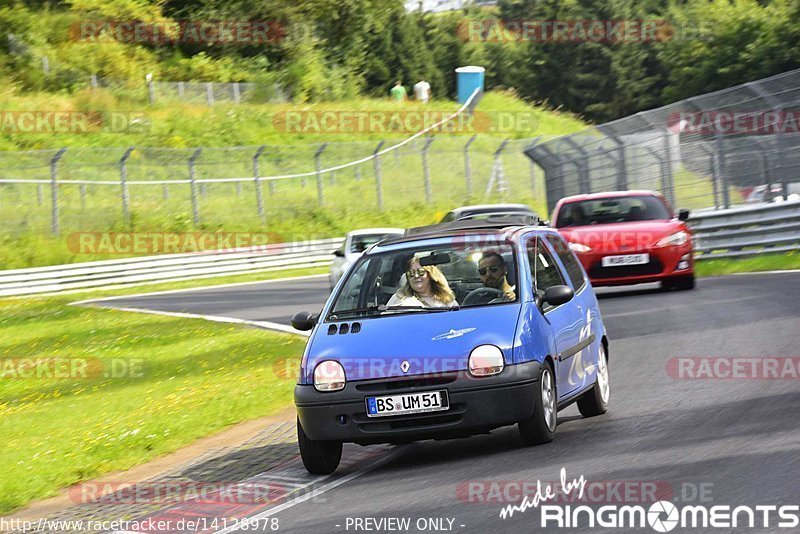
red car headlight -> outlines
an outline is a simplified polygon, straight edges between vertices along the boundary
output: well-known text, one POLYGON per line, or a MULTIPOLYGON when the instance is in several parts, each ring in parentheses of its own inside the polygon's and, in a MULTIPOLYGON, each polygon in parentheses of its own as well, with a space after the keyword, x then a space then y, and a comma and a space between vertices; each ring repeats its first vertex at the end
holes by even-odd
POLYGON ((690 237, 688 233, 684 231, 679 231, 675 233, 660 240, 656 243, 656 247, 675 246, 680 246, 684 245, 689 241, 690 237))
POLYGON ((578 253, 584 253, 589 252, 592 250, 589 246, 579 243, 569 242, 569 248, 575 252, 578 253))

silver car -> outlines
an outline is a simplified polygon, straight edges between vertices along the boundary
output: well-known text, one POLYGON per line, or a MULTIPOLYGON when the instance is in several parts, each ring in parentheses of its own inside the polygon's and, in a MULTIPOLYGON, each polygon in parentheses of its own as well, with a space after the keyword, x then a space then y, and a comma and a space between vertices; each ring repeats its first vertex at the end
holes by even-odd
POLYGON ((445 215, 439 222, 444 223, 470 219, 483 219, 491 217, 518 216, 529 216, 533 218, 538 218, 538 216, 532 208, 524 204, 484 204, 478 205, 463 206, 452 210, 445 215))
POLYGON ((351 231, 347 235, 342 248, 335 251, 335 257, 330 270, 329 278, 331 292, 339 280, 355 260, 370 246, 388 237, 399 236, 403 235, 406 230, 399 228, 368 228, 351 231))

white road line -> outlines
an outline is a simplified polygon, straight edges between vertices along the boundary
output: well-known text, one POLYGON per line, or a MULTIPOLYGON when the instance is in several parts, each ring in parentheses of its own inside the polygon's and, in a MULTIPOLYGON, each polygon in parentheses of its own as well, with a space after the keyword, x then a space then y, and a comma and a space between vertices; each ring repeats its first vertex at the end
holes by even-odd
POLYGON ((143 293, 104 297, 73 302, 69 305, 81 305, 89 303, 130 298, 178 293, 223 288, 257 284, 284 282, 311 279, 316 278, 327 277, 327 274, 320 274, 316 275, 309 275, 294 277, 255 281, 229 283, 225 284, 219 284, 181 289, 167 290, 143 293))
MULTIPOLYGON (((396 447, 373 462, 350 474, 322 486, 292 500, 279 505, 263 512, 240 520, 246 523, 249 520, 256 521, 271 516, 329 491, 359 477, 391 459, 400 453, 403 447, 396 447)), ((236 527, 233 526, 217 531, 213 534, 225 534, 234 531, 236 527)))
POLYGON ((197 319, 201 319, 214 322, 240 324, 249 325, 271 330, 308 337, 310 336, 310 332, 301 331, 297 330, 290 326, 284 325, 277 323, 265 321, 255 321, 223 316, 216 316, 204 315, 180 312, 173 312, 154 310, 142 308, 116 307, 103 308, 103 309, 158 315, 181 318, 197 319))

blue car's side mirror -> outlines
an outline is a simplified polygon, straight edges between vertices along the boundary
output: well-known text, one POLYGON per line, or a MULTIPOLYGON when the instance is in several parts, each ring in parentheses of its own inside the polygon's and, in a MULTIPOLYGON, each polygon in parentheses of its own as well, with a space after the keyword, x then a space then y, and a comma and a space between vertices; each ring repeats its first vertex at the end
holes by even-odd
POLYGON ((551 305, 556 306, 569 302, 574 296, 573 290, 569 287, 565 285, 557 285, 549 287, 545 290, 544 301, 551 305))
POLYGON ((307 331, 312 329, 317 324, 318 316, 307 311, 302 311, 294 314, 291 320, 292 327, 301 331, 307 331))

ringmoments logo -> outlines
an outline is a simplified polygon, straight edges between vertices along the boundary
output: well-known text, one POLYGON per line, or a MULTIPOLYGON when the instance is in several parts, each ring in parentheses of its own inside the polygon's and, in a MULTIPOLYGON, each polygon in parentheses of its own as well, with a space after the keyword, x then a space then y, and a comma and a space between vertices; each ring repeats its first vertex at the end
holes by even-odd
MULTIPOLYGON (((685 504, 678 505, 666 500, 660 500, 648 505, 612 504, 594 507, 588 505, 554 504, 559 494, 553 485, 537 481, 535 494, 524 497, 520 503, 505 505, 498 515, 504 520, 533 508, 540 508, 540 525, 543 529, 604 528, 641 528, 650 527, 654 532, 665 533, 675 529, 716 528, 794 529, 800 526, 800 505, 727 505, 685 504)), ((561 468, 560 491, 566 497, 575 496, 569 502, 582 502, 588 483, 584 476, 567 481, 566 470, 561 468)))
POLYGON ((716 505, 712 506, 700 505, 690 505, 679 507, 668 501, 658 501, 646 508, 638 505, 628 506, 608 505, 594 509, 588 506, 571 506, 545 505, 541 507, 541 528, 642 528, 649 526, 653 531, 661 533, 669 532, 679 527, 683 529, 708 528, 741 528, 792 529, 800 526, 800 505, 767 505, 745 506, 716 505))

